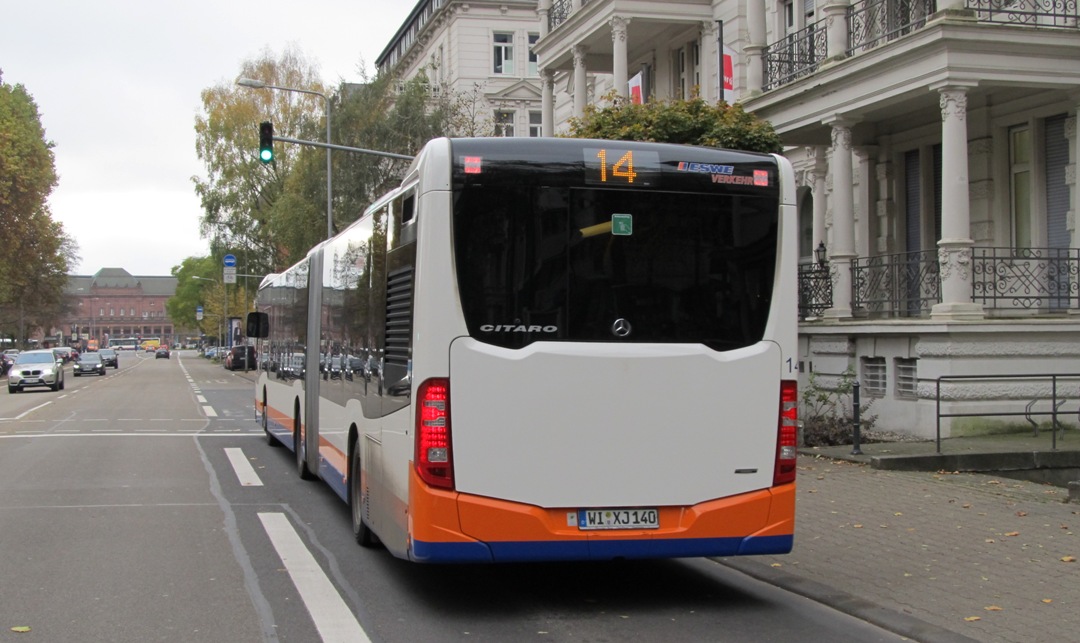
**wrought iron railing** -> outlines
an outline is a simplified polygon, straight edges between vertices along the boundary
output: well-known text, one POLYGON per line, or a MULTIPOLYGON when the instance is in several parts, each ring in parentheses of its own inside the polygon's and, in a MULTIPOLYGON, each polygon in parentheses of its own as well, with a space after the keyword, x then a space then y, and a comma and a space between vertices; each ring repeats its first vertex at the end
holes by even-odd
POLYGON ((847 14, 848 34, 847 56, 871 49, 882 43, 899 38, 925 26, 927 18, 936 11, 936 0, 865 0, 849 6, 847 14))
POLYGON ((919 317, 929 313, 932 306, 941 301, 940 272, 936 249, 855 259, 852 264, 853 276, 853 306, 857 310, 874 317, 919 317))
POLYGON ((832 298, 833 294, 831 272, 828 264, 820 265, 816 263, 807 263, 798 265, 798 311, 799 319, 803 320, 812 317, 820 317, 826 309, 832 307, 832 298))
POLYGON ((820 20, 803 29, 767 46, 763 53, 764 70, 763 89, 767 91, 791 82, 814 72, 826 58, 826 49, 827 37, 825 20, 820 20))
POLYGON ((1080 249, 978 247, 973 249, 972 265, 973 281, 973 301, 995 309, 1041 310, 1046 312, 1061 311, 1080 306, 1080 249))
POLYGON ((977 21, 1040 27, 1080 29, 1080 13, 1077 0, 966 0, 966 8, 975 11, 977 21))
POLYGON ((559 25, 566 21, 572 12, 572 0, 553 0, 548 16, 549 26, 549 31, 554 29, 559 25))

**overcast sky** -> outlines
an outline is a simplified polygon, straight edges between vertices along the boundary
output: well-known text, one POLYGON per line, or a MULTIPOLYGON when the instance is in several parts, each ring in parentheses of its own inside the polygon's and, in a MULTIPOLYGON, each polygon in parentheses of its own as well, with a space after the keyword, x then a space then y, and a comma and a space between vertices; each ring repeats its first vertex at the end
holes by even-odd
POLYGON ((415 4, 415 0, 185 0, 179 3, 148 0, 39 0, 4 3, 0 41, 0 67, 4 84, 23 84, 36 102, 48 140, 53 142, 59 182, 49 201, 52 214, 78 242, 81 260, 72 273, 90 275, 105 267, 123 268, 134 275, 166 275, 186 257, 208 255, 208 242, 199 236, 200 205, 190 177, 205 174, 195 152, 194 118, 201 112, 200 91, 218 84, 231 84, 238 76, 242 61, 258 58, 267 48, 277 57, 289 44, 300 48, 309 62, 318 65, 327 84, 359 81, 361 60, 371 72, 375 61, 415 4))

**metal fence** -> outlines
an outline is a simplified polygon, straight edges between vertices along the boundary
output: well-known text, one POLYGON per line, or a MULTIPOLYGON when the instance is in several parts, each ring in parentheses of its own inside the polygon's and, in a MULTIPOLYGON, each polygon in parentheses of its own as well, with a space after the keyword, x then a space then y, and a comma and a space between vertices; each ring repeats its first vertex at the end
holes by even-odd
POLYGON ((994 309, 1042 310, 1046 312, 1061 311, 1077 307, 1080 302, 1080 250, 1064 248, 1022 248, 978 247, 973 249, 972 265, 973 279, 973 301, 994 309))
POLYGON ((807 263, 798 265, 798 285, 799 289, 798 310, 799 318, 820 317, 824 311, 832 306, 833 291, 832 286, 832 276, 828 264, 807 263))
POLYGON ((852 264, 853 276, 853 307, 873 316, 912 317, 928 314, 933 305, 941 301, 940 272, 936 249, 856 259, 852 264))
POLYGON ((936 0, 866 0, 849 5, 847 16, 849 33, 847 54, 851 55, 874 48, 881 43, 899 38, 925 26, 927 18, 936 11, 936 0))
POLYGON ((1038 27, 1076 29, 1080 28, 1080 19, 1077 0, 967 0, 965 6, 975 12, 977 21, 1038 27))
POLYGON ((826 48, 827 39, 826 22, 823 18, 805 28, 767 46, 763 52, 764 68, 763 90, 767 91, 791 82, 816 71, 827 55, 826 48))

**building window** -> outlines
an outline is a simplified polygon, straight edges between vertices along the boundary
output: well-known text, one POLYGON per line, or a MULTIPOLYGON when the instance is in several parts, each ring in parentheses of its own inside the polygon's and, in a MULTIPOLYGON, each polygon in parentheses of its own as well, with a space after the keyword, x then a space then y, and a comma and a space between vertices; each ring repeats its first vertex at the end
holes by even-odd
POLYGON ((533 47, 539 39, 539 34, 531 33, 528 36, 528 43, 529 47, 528 52, 528 65, 527 74, 531 77, 535 77, 539 75, 538 70, 538 58, 533 49, 533 47))
POLYGON ((497 110, 494 114, 494 136, 499 137, 511 137, 515 136, 514 128, 515 112, 507 110, 497 110))
POLYGON ((104 308, 99 308, 99 317, 103 317, 104 315, 104 308))
POLYGON ((895 360, 896 378, 896 397, 912 399, 917 398, 918 389, 917 358, 898 358, 895 360))
POLYGON ((129 311, 129 316, 135 317, 136 313, 134 308, 130 308, 129 311))
POLYGON ((111 317, 115 316, 115 310, 114 308, 110 308, 109 311, 109 316, 111 317))
POLYGON ((493 72, 496 74, 513 74, 513 33, 505 32, 497 32, 493 34, 493 72))
POLYGON ((542 137, 542 112, 534 111, 529 111, 529 137, 542 137))
POLYGON ((873 396, 883 396, 886 392, 886 363, 884 357, 865 357, 861 359, 861 372, 860 383, 865 394, 873 396))
POLYGON ((1013 248, 1031 248, 1032 236, 1031 179, 1031 136, 1030 129, 1027 125, 1010 130, 1010 183, 1013 248))

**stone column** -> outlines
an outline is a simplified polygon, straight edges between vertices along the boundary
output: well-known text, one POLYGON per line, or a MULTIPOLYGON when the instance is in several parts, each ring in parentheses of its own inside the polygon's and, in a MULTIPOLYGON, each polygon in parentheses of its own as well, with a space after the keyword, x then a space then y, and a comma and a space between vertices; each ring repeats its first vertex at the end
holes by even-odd
POLYGON ((834 0, 827 3, 822 9, 826 26, 826 60, 839 60, 845 58, 849 35, 847 16, 849 4, 846 0, 834 0))
POLYGON ((539 0, 539 3, 537 11, 539 19, 539 32, 541 39, 548 34, 550 30, 550 19, 549 19, 552 0, 539 0))
POLYGON ((629 20, 615 15, 609 22, 612 30, 613 52, 613 83, 618 95, 625 99, 629 96, 627 67, 628 63, 627 27, 629 20))
POLYGON ((837 117, 824 123, 832 126, 832 146, 830 164, 833 180, 832 192, 833 220, 833 232, 832 247, 828 249, 833 285, 833 306, 825 311, 823 316, 827 319, 843 319, 852 317, 852 265, 855 258, 853 182, 851 130, 853 121, 837 117))
POLYGON ((813 165, 809 172, 809 176, 813 199, 813 226, 812 251, 816 249, 823 242, 828 248, 829 244, 826 234, 826 214, 827 210, 826 183, 827 173, 823 147, 814 147, 812 154, 815 160, 813 165))
POLYGON ((587 78, 586 61, 587 47, 579 44, 573 46, 572 51, 573 52, 574 80, 573 115, 575 118, 583 118, 585 111, 585 107, 587 103, 587 78))
POLYGON ((942 119, 942 237, 938 244, 938 256, 941 284, 941 303, 934 305, 931 311, 931 318, 939 320, 978 320, 984 317, 982 305, 972 302, 972 245, 970 227, 966 105, 967 86, 945 84, 930 88, 938 90, 942 119))
POLYGON ((747 20, 748 44, 742 49, 746 58, 747 80, 747 93, 752 96, 761 92, 763 87, 764 71, 764 50, 766 46, 766 11, 765 0, 747 0, 747 20))
POLYGON ((541 109, 542 113, 542 137, 554 137, 554 72, 543 68, 540 72, 542 95, 541 109))

